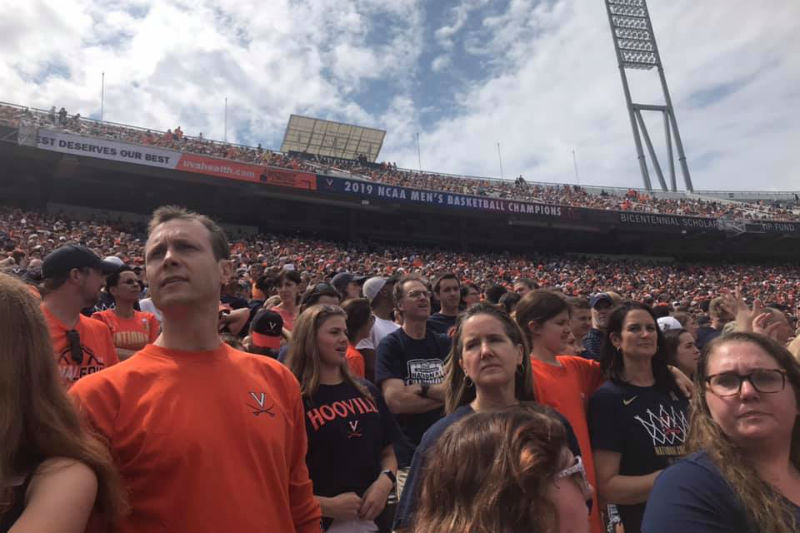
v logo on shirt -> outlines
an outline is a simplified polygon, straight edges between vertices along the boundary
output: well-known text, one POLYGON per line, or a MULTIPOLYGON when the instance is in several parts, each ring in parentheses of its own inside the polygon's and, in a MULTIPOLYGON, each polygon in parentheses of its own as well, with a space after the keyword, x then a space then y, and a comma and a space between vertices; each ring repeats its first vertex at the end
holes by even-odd
POLYGON ((274 403, 266 407, 265 408, 266 398, 266 393, 262 392, 249 392, 250 397, 255 401, 258 407, 248 404, 246 406, 253 410, 253 415, 258 416, 263 413, 265 413, 274 418, 275 414, 272 410, 274 403))
POLYGON ((360 421, 357 420, 353 421, 348 421, 349 429, 350 427, 350 432, 348 435, 348 439, 353 438, 361 437, 362 433, 358 430, 358 426, 359 422, 360 421))

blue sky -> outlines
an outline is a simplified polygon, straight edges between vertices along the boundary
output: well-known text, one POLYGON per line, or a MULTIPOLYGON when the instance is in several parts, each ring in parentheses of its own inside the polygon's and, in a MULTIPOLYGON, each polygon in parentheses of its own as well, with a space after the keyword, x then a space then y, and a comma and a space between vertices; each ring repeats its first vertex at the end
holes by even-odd
MULTIPOLYGON (((0 0, 0 100, 44 108, 54 105, 89 116, 99 116, 101 72, 105 72, 105 119, 157 129, 180 127, 186 132, 221 139, 224 135, 224 99, 228 98, 228 140, 278 148, 290 113, 296 113, 386 129, 387 133, 381 158, 412 169, 418 166, 416 134, 420 135, 422 167, 443 172, 499 177, 498 142, 506 179, 522 175, 534 181, 639 187, 641 182, 603 0, 465 0, 461 1, 377 0, 211 0, 164 2, 152 0, 0 0), (577 179, 572 152, 579 163, 577 179)), ((772 0, 766 4, 743 0, 650 1, 650 11, 696 189, 800 190, 800 31, 800 1, 772 0)), ((631 74, 634 98, 643 103, 660 103, 654 72, 631 74)), ((656 120, 649 122, 657 147, 663 142, 663 126, 656 120)))

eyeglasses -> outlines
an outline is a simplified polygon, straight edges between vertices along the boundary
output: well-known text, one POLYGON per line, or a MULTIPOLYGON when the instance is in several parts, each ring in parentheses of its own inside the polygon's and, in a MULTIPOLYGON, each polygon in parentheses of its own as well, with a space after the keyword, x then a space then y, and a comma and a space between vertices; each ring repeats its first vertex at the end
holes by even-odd
POLYGON ((740 394, 742 385, 745 380, 748 381, 755 390, 761 393, 776 393, 784 390, 786 382, 786 371, 781 369, 758 369, 746 375, 742 375, 731 372, 727 372, 711 375, 706 380, 708 388, 715 395, 721 397, 728 397, 740 394))
POLYGON ((69 345, 71 357, 75 364, 80 365, 83 363, 83 349, 82 351, 80 336, 77 330, 71 329, 66 332, 67 338, 69 342, 69 345))
POLYGON ((411 299, 428 298, 430 297, 430 292, 426 290, 415 290, 407 293, 406 296, 411 299))
MULTIPOLYGON (((560 471, 555 476, 557 480, 568 477, 572 477, 578 484, 584 494, 592 494, 592 489, 587 477, 585 468, 581 456, 576 456, 575 464, 560 471)), ((593 499, 591 496, 585 501, 590 513, 593 505, 593 499)))

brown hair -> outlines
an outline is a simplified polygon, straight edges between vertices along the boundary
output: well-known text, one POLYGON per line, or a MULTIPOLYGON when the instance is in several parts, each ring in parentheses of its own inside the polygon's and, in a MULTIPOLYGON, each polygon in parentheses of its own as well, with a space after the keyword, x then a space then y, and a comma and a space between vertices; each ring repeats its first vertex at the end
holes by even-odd
MULTIPOLYGON (((59 378, 47 325, 38 304, 22 282, 7 275, 0 274, 0 348, 0 434, 4 438, 0 450, 0 480, 31 474, 45 459, 60 457, 72 459, 85 464, 92 469, 97 477, 98 487, 95 506, 111 521, 127 512, 127 503, 119 476, 113 465, 109 451, 97 438, 81 425, 76 409, 68 397, 59 378)), ((4 510, 1 504, 8 503, 10 492, 0 486, 0 515, 4 510)))
POLYGON ((224 230, 210 218, 206 216, 186 209, 181 206, 162 206, 155 210, 148 225, 148 233, 152 234, 158 225, 174 220, 195 221, 201 223, 209 232, 210 243, 216 260, 230 259, 230 248, 224 230))
POLYGON ((563 451, 566 446, 566 432, 562 423, 552 415, 551 409, 536 405, 520 405, 494 411, 480 412, 466 417, 449 427, 429 452, 423 473, 418 510, 411 531, 438 532, 513 532, 558 531, 558 518, 556 508, 547 493, 559 469, 563 451))
POLYGON ((529 324, 532 320, 540 325, 565 311, 571 314, 571 307, 565 298, 559 294, 550 290, 538 289, 530 292, 525 295, 516 306, 515 314, 517 323, 523 332, 532 350, 533 343, 532 334, 530 330, 529 324))
POLYGON ((358 298, 345 301, 340 305, 346 314, 347 334, 348 339, 351 343, 354 342, 359 331, 370 321, 371 313, 370 305, 368 300, 363 298, 358 298))
POLYGON ((417 281, 424 285, 429 290, 428 282, 422 276, 415 274, 408 274, 399 279, 393 288, 393 297, 395 308, 405 295, 405 284, 412 281, 417 281))
MULTIPOLYGON (((786 371, 789 383, 794 390, 797 401, 800 407, 800 367, 789 351, 773 340, 764 336, 747 332, 734 332, 713 340, 706 348, 699 359, 695 379, 697 392, 691 402, 691 419, 687 447, 687 451, 705 451, 713 461, 744 507, 750 522, 761 531, 788 532, 797 531, 797 525, 792 512, 784 505, 784 500, 771 484, 761 479, 743 451, 727 436, 713 419, 705 398, 706 380, 708 376, 708 361, 715 351, 726 344, 739 342, 755 344, 773 358, 780 367, 786 371)), ((792 433, 790 459, 795 468, 800 469, 800 421, 796 418, 792 433)))
MULTIPOLYGON (((310 401, 319 388, 320 370, 320 357, 317 342, 317 335, 324 322, 332 317, 340 316, 346 319, 346 312, 338 306, 327 304, 318 304, 308 308, 297 317, 292 332, 292 338, 286 358, 285 363, 298 380, 301 388, 301 394, 306 401, 310 401)), ((354 379, 344 358, 341 365, 342 376, 345 382, 353 386, 363 395, 372 400, 372 396, 364 385, 354 379)))
POLYGON ((469 307, 465 312, 460 315, 452 340, 450 353, 445 366, 444 392, 445 398, 445 413, 450 414, 462 405, 468 404, 476 398, 475 386, 469 386, 461 364, 463 348, 463 325, 469 319, 478 315, 488 315, 494 317, 502 324, 506 334, 514 345, 522 346, 523 352, 522 364, 515 374, 515 397, 520 401, 535 401, 535 394, 533 388, 533 380, 528 346, 518 325, 503 311, 488 303, 479 302, 469 307))

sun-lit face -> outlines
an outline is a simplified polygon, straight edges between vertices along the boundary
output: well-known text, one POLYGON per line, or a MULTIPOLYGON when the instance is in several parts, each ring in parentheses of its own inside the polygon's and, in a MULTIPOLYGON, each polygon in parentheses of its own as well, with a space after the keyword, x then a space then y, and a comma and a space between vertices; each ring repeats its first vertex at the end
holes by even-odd
POLYGON ((216 259, 212 248, 209 231, 201 222, 194 220, 173 219, 157 226, 150 236, 145 249, 146 271, 153 303, 166 314, 173 306, 190 307, 198 305, 217 305, 220 297, 221 281, 229 275, 230 267, 228 261, 216 259))
POLYGON ((522 364, 523 347, 514 343, 508 335, 501 321, 489 314, 479 314, 471 317, 463 323, 461 333, 462 350, 461 355, 461 363, 464 373, 473 381, 478 392, 482 390, 494 387, 514 387, 514 380, 517 367, 522 364))
POLYGON ((347 345, 346 324, 346 320, 344 316, 336 315, 328 318, 321 324, 317 332, 316 341, 321 364, 332 366, 338 366, 345 360, 347 345))
POLYGON ((621 335, 611 334, 611 340, 615 348, 619 349, 626 357, 644 357, 651 358, 656 354, 658 347, 658 335, 656 322, 648 312, 640 309, 633 309, 626 314, 622 327, 621 335))
MULTIPOLYGON (((796 391, 786 378, 783 388, 774 393, 760 392, 747 380, 742 381, 740 392, 731 396, 719 397, 706 384, 705 399, 712 417, 722 430, 727 435, 737 444, 746 449, 771 439, 790 439, 798 414, 796 391)), ((719 346, 709 355, 707 365, 707 375, 711 377, 719 374, 730 373, 738 375, 749 375, 758 370, 780 370, 780 366, 775 359, 759 346, 751 342, 728 342, 719 346)))
POLYGON ((553 354, 559 354, 568 341, 571 333, 569 311, 565 310, 539 325, 535 324, 528 325, 532 328, 533 343, 536 348, 541 347, 553 354))

